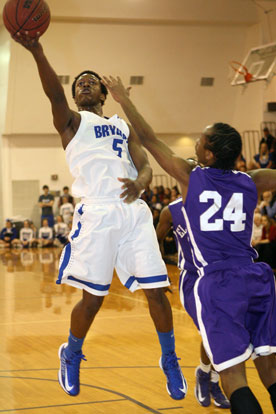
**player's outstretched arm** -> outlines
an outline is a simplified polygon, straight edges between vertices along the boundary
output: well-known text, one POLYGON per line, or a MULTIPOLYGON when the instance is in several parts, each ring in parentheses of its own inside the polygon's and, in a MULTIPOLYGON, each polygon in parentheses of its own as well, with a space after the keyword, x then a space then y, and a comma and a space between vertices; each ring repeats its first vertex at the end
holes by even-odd
POLYGON ((131 156, 133 162, 138 172, 137 180, 133 180, 125 178, 118 178, 123 184, 122 188, 123 192, 120 197, 124 198, 124 202, 130 203, 136 200, 140 195, 142 190, 143 190, 151 183, 152 177, 152 169, 150 166, 147 155, 142 147, 140 142, 136 134, 131 126, 129 126, 130 132, 128 143, 129 152, 131 156))
POLYGON ((156 137, 153 130, 138 111, 130 99, 127 89, 125 89, 119 77, 115 78, 110 76, 109 78, 104 76, 102 81, 109 90, 115 101, 117 101, 122 107, 126 115, 133 127, 141 142, 151 153, 164 170, 172 176, 183 186, 188 184, 189 176, 192 168, 185 160, 175 155, 171 149, 156 137))
POLYGON ((63 88, 55 72, 48 61, 44 53, 43 48, 38 38, 34 39, 28 37, 28 31, 24 37, 18 33, 14 38, 15 41, 20 44, 32 53, 37 65, 42 85, 45 93, 51 102, 54 125, 62 138, 64 149, 75 134, 80 122, 80 115, 76 112, 70 110, 63 88))
POLYGON ((252 170, 247 172, 252 178, 256 186, 258 193, 258 194, 262 194, 265 191, 275 191, 276 189, 276 170, 266 169, 258 169, 256 170, 252 170))

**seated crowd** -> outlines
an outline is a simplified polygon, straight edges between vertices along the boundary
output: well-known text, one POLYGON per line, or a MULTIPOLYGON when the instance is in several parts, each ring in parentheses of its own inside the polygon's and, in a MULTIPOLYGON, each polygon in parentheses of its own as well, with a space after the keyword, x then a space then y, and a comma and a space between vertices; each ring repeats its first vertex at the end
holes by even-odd
POLYGON ((58 210, 59 214, 54 217, 53 212, 54 197, 49 192, 49 187, 44 184, 43 189, 44 194, 40 196, 38 202, 42 210, 41 221, 41 226, 38 230, 31 220, 25 220, 23 224, 19 229, 14 225, 10 219, 7 219, 5 226, 0 233, 0 247, 10 248, 11 247, 23 248, 36 247, 50 247, 54 246, 59 247, 65 245, 68 240, 68 236, 72 226, 72 220, 74 209, 74 199, 69 193, 69 187, 63 187, 63 193, 60 197, 58 203, 58 210))

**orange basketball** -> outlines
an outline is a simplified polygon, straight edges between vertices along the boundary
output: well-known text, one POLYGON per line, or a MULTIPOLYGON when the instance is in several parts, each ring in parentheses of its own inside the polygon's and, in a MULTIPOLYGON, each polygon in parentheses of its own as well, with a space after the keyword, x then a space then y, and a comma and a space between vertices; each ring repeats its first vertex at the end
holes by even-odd
POLYGON ((50 12, 49 8, 47 4, 44 0, 8 0, 5 5, 3 11, 3 19, 5 26, 12 36, 14 36, 18 33, 24 35, 27 30, 28 32, 28 37, 34 38, 43 34, 47 29, 49 25, 50 21, 50 12))

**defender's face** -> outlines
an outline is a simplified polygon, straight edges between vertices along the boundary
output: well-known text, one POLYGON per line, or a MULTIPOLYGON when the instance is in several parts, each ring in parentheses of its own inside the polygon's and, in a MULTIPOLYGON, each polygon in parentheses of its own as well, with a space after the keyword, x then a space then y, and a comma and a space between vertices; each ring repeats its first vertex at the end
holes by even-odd
POLYGON ((105 96, 101 90, 101 83, 99 79, 95 76, 91 74, 84 74, 78 79, 76 83, 75 94, 75 101, 78 106, 92 106, 97 104, 105 100, 105 96))

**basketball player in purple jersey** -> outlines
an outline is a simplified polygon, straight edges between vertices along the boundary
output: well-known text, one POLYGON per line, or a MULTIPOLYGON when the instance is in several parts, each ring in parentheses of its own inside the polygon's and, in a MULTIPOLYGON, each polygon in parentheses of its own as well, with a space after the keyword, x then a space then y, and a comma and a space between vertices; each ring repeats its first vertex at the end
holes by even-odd
MULTIPOLYGON (((181 196, 179 198, 162 209, 156 231, 158 240, 161 248, 165 237, 172 226, 178 253, 178 268, 180 269, 179 288, 180 300, 183 306, 194 322, 198 330, 200 330, 197 319, 195 298, 194 293, 194 286, 199 276, 197 269, 194 265, 186 223, 182 211, 183 202, 181 196)), ((219 376, 217 372, 211 369, 211 363, 201 341, 200 350, 200 364, 196 369, 196 377, 195 396, 199 404, 204 407, 210 406, 212 396, 215 406, 219 408, 230 408, 230 404, 223 394, 219 386, 219 376)), ((192 163, 196 166, 196 162, 188 160, 192 163)))
POLYGON ((15 40, 31 52, 37 66, 44 91, 51 103, 54 124, 61 138, 70 170, 75 179, 72 189, 73 195, 82 199, 75 209, 71 234, 61 256, 58 283, 64 283, 82 289, 82 299, 74 308, 71 315, 71 326, 68 342, 60 346, 59 353, 60 362, 59 381, 62 388, 67 394, 74 396, 79 393, 79 366, 83 358, 82 347, 86 335, 109 290, 115 268, 122 283, 132 291, 142 288, 148 301, 150 313, 156 328, 162 351, 162 356, 159 363, 166 376, 168 393, 174 399, 184 399, 187 389, 187 385, 180 369, 175 351, 175 345, 171 307, 163 288, 169 285, 166 267, 161 257, 150 211, 146 203, 139 199, 140 192, 151 182, 152 173, 147 157, 133 129, 115 114, 110 119, 103 116, 103 107, 107 94, 107 90, 97 73, 90 71, 84 71, 77 76, 72 86, 72 93, 79 112, 70 109, 62 86, 55 72, 50 65, 38 39, 29 39, 26 32, 24 39, 19 33, 15 40))
POLYGON ((255 364, 262 382, 270 394, 273 407, 276 412, 276 365, 275 361, 276 343, 276 312, 274 275, 270 267, 264 263, 253 263, 258 254, 251 246, 253 215, 259 193, 276 188, 276 171, 266 169, 250 171, 249 174, 233 171, 235 162, 241 151, 242 146, 240 134, 228 124, 217 123, 206 128, 196 143, 196 152, 199 163, 205 167, 192 168, 188 162, 175 155, 163 142, 157 139, 152 129, 146 122, 130 100, 120 79, 104 77, 104 83, 110 91, 113 97, 121 106, 142 142, 164 169, 180 183, 184 205, 182 209, 186 222, 194 264, 201 276, 196 281, 194 289, 198 321, 205 349, 214 367, 220 374, 224 390, 231 403, 232 414, 261 414, 262 410, 256 398, 248 386, 244 362, 252 355, 256 355, 255 364))

